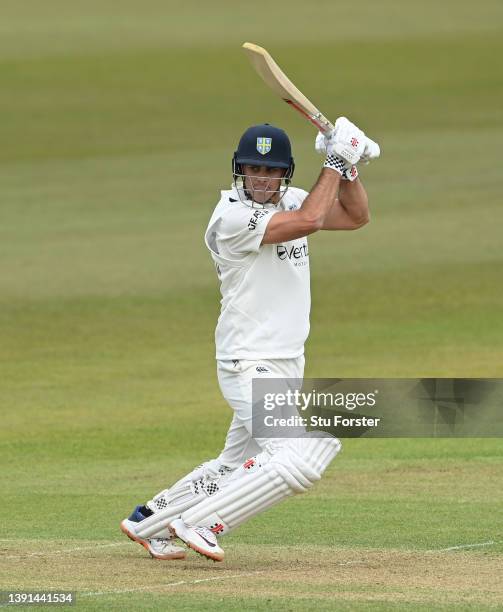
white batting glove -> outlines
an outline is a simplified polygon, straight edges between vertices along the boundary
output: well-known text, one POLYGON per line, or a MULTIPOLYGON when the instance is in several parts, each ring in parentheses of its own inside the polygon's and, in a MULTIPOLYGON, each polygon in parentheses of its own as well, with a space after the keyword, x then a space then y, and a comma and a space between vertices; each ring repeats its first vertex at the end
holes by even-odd
POLYGON ((323 167, 328 168, 335 170, 343 177, 345 173, 352 167, 346 160, 338 156, 328 152, 323 167))
POLYGON ((366 138, 364 132, 358 128, 345 117, 339 117, 336 122, 334 132, 328 144, 327 149, 328 154, 332 153, 342 158, 352 165, 357 164, 364 151, 366 143, 366 138))
POLYGON ((343 171, 342 178, 344 180, 352 181, 351 182, 355 181, 358 176, 358 172, 357 167, 358 166, 354 165, 349 168, 343 171))
POLYGON ((341 174, 342 179, 345 180, 354 181, 358 176, 358 171, 356 165, 352 165, 342 158, 332 154, 328 154, 325 160, 323 167, 330 168, 335 170, 341 174))
POLYGON ((318 132, 315 142, 315 151, 321 155, 327 155, 327 147, 333 135, 335 130, 333 130, 329 136, 325 136, 322 132, 318 132))
MULTIPOLYGON (((319 132, 316 138, 315 144, 315 148, 318 153, 326 155, 326 159, 323 167, 334 169, 344 178, 351 175, 352 164, 347 161, 333 152, 333 146, 335 143, 336 128, 327 137, 323 133, 319 132)), ((354 180, 356 176, 349 180, 354 180)))
POLYGON ((374 141, 367 137, 366 138, 366 143, 365 148, 360 158, 360 162, 365 163, 363 164, 368 164, 371 160, 376 159, 380 156, 380 147, 378 143, 374 141))
MULTIPOLYGON (((334 144, 337 139, 338 129, 342 122, 341 120, 346 118, 340 118, 336 124, 335 129, 327 136, 320 132, 318 134, 315 141, 315 149, 319 154, 326 155, 329 147, 334 144)), ((377 159, 380 155, 380 148, 378 144, 366 136, 365 137, 365 146, 360 158, 360 162, 367 164, 373 159, 377 159)))

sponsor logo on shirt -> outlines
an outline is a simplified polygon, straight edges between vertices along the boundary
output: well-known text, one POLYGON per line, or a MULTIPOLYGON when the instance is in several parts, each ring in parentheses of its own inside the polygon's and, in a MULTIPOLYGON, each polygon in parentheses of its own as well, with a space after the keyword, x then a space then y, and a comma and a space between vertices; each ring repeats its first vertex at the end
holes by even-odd
POLYGON ((294 246, 288 247, 284 245, 277 245, 276 248, 277 255, 280 260, 288 260, 293 261, 295 266, 300 266, 307 265, 307 261, 305 261, 309 256, 308 252, 308 248, 307 241, 300 246, 294 246))
POLYGON ((255 211, 249 221, 248 225, 248 229, 251 231, 256 229, 257 224, 258 220, 268 214, 270 214, 268 210, 261 209, 256 211, 255 211))

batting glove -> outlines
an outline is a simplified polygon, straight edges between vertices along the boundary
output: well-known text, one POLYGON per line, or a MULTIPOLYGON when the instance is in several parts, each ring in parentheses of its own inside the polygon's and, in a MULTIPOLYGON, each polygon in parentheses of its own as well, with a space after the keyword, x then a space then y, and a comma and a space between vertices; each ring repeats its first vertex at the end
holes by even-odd
POLYGON ((366 138, 366 142, 364 150, 360 158, 360 163, 368 164, 371 160, 376 159, 380 156, 380 147, 378 143, 374 141, 367 137, 366 138))
POLYGON ((332 153, 342 158, 352 165, 357 164, 365 149, 366 139, 364 132, 358 128, 345 117, 340 117, 336 120, 334 133, 328 144, 327 149, 328 154, 332 153))
MULTIPOLYGON (((337 120, 334 130, 327 136, 320 132, 318 134, 315 141, 315 150, 320 154, 326 155, 331 148, 333 152, 333 145, 335 145, 341 134, 341 128, 347 128, 348 124, 354 126, 346 119, 342 117, 337 120)), ((365 144, 359 160, 362 163, 367 164, 372 160, 378 158, 380 155, 380 148, 378 144, 366 136, 364 134, 364 140, 365 144)))
POLYGON ((328 168, 335 170, 343 177, 345 172, 351 168, 351 164, 347 164, 349 163, 341 157, 333 154, 332 153, 328 153, 324 163, 323 167, 328 168))
POLYGON ((321 154, 325 154, 326 156, 324 167, 330 168, 337 171, 344 178, 347 173, 351 170, 352 164, 340 156, 335 153, 333 148, 335 143, 335 138, 336 130, 334 129, 327 137, 323 133, 319 132, 315 142, 316 151, 321 154))
POLYGON ((341 174, 342 179, 345 180, 354 181, 358 176, 358 171, 356 166, 352 166, 348 164, 345 160, 339 157, 328 154, 323 167, 331 168, 335 170, 341 174))
POLYGON ((344 180, 352 181, 351 182, 355 181, 358 177, 358 173, 357 166, 354 165, 349 168, 343 171, 342 178, 344 180))

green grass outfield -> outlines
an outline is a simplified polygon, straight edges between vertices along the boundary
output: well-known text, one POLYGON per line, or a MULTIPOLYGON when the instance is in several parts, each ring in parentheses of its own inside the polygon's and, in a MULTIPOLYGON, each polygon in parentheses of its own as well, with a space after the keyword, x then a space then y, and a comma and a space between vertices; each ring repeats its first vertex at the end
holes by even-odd
POLYGON ((309 189, 321 164, 313 149, 314 131, 261 84, 238 47, 245 39, 266 46, 296 83, 328 116, 348 115, 382 145, 383 158, 360 172, 370 194, 372 224, 357 232, 316 235, 309 240, 313 282, 312 332, 307 348, 308 377, 503 376, 503 272, 501 143, 503 139, 502 4, 496 1, 399 3, 364 0, 353 7, 339 2, 256 2, 251 6, 228 2, 121 2, 30 2, 3 4, 0 28, 1 125, 0 170, 0 341, 1 471, 0 588, 76 590, 79 609, 482 610, 501 605, 503 447, 500 440, 351 440, 315 489, 255 519, 224 541, 226 563, 211 564, 192 554, 185 562, 154 562, 118 532, 118 523, 133 507, 220 450, 230 415, 216 385, 213 338, 219 298, 215 274, 201 237, 220 190, 230 184, 230 159, 240 133, 250 124, 266 121, 283 126, 292 137, 297 167, 295 184, 309 189))

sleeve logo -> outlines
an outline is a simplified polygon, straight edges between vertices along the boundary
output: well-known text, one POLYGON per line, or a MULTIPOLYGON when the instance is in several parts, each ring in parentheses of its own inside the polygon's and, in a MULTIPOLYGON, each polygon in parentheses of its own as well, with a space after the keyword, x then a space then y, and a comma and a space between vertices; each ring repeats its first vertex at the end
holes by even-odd
POLYGON ((251 231, 256 229, 257 223, 259 219, 269 214, 268 210, 261 209, 254 212, 252 217, 250 219, 248 225, 248 229, 251 231))

